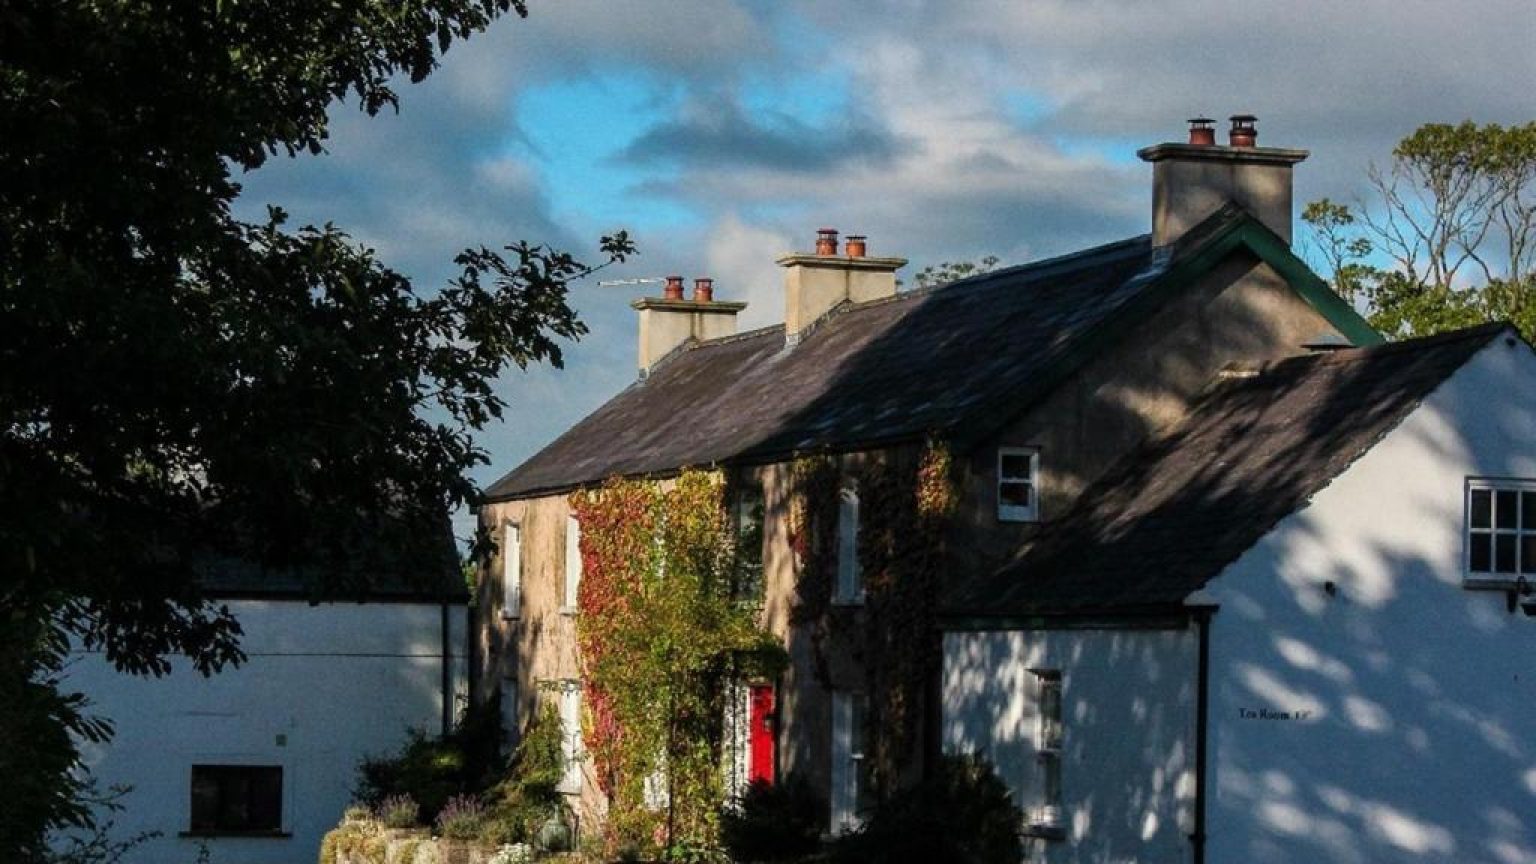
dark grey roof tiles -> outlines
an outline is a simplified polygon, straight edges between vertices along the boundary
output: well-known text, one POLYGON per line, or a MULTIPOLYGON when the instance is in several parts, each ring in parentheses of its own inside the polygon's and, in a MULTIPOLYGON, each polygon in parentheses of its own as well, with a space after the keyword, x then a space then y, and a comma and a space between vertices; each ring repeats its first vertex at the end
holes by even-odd
POLYGON ((696 344, 679 351, 486 491, 488 500, 530 496, 597 482, 612 476, 659 473, 731 460, 761 461, 815 448, 850 449, 947 431, 988 412, 1018 409, 1019 394, 1084 336, 1149 284, 1148 274, 1167 264, 1145 235, 1061 258, 1002 270, 947 285, 840 309, 822 320, 795 346, 786 346, 782 326, 696 344))
POLYGON ((1120 461, 1009 566, 964 586, 948 606, 948 614, 959 617, 1014 616, 1150 608, 1180 604, 1335 478, 1413 410, 1438 385, 1508 326, 1492 324, 1419 340, 1299 357, 1273 364, 1254 377, 1218 382, 1175 429, 1120 461))

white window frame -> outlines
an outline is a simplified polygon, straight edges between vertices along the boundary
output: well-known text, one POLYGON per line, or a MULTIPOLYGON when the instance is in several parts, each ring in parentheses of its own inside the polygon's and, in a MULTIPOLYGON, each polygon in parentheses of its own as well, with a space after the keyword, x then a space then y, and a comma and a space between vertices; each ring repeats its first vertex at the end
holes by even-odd
POLYGON ((565 534, 564 573, 561 612, 568 615, 576 614, 579 604, 579 586, 582 573, 582 561, 580 551, 580 529, 579 520, 573 515, 569 515, 566 521, 565 534))
POLYGON ((859 559, 860 509, 861 501, 856 483, 847 482, 839 490, 836 540, 837 558, 836 579, 832 602, 841 605, 861 605, 865 599, 865 591, 859 559))
POLYGON ((857 721, 855 703, 862 703, 867 712, 867 697, 862 692, 835 690, 832 694, 832 731, 831 782, 829 831, 835 835, 855 831, 862 825, 864 816, 859 807, 859 778, 867 756, 865 752, 867 730, 857 721))
POLYGON ((1063 830, 1062 781, 1065 730, 1064 715, 1065 694, 1062 673, 1057 669, 1031 669, 1034 679, 1036 724, 1034 740, 1038 770, 1038 804, 1027 815, 1030 833, 1048 838, 1058 838, 1063 830))
POLYGON ((1536 583, 1536 561, 1523 561, 1523 539, 1536 537, 1536 511, 1525 513, 1527 498, 1536 498, 1536 479, 1471 477, 1465 483, 1464 502, 1462 569, 1465 584, 1475 587, 1508 588, 1517 584, 1522 576, 1529 582, 1536 583), (1512 537, 1515 558, 1514 571, 1500 572, 1494 570, 1478 571, 1473 569, 1473 555, 1474 537, 1484 535, 1489 537, 1489 568, 1497 566, 1498 537, 1512 537), (1498 501, 1500 492, 1513 493, 1516 507, 1513 529, 1498 527, 1500 512, 1498 501), (1472 525, 1474 493, 1487 492, 1489 496, 1489 524, 1485 527, 1472 525))
POLYGON ((501 546, 502 560, 502 601, 501 616, 505 619, 515 619, 521 616, 522 588, 522 551, 521 526, 515 522, 508 522, 503 525, 503 533, 501 546))
POLYGON ((579 682, 572 680, 558 681, 558 712, 561 726, 562 756, 564 763, 564 773, 557 790, 565 794, 578 794, 582 791, 583 781, 582 763, 584 759, 584 750, 581 726, 581 692, 579 682))
POLYGON ((997 452, 996 467, 996 481, 997 517, 1000 521, 1015 522, 1039 522, 1039 447, 1000 447, 997 452), (1029 483, 1029 502, 1027 506, 1005 504, 1002 492, 1006 483, 1029 483), (1015 475, 1004 475, 1003 468, 1006 456, 1028 456, 1029 473, 1027 477, 1015 475))

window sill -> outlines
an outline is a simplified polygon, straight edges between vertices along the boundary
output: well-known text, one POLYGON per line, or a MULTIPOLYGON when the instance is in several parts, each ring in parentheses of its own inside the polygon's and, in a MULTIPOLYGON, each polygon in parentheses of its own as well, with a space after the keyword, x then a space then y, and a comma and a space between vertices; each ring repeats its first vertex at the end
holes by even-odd
POLYGON ((1061 825, 1041 823, 1031 823, 1024 826, 1020 831, 1020 837, 1033 838, 1054 842, 1065 841, 1066 837, 1065 829, 1061 825))
POLYGON ((865 605, 865 600, 863 597, 851 598, 841 597, 831 599, 831 605, 840 607, 851 608, 857 608, 865 605))
MULTIPOLYGON (((1469 574, 1463 576, 1462 584, 1464 588, 1471 590, 1498 590, 1503 591, 1516 590, 1520 587, 1521 574, 1469 574)), ((1525 582, 1529 585, 1536 585, 1536 581, 1527 575, 1525 582)))
POLYGON ((178 832, 178 836, 184 838, 244 838, 287 839, 293 836, 291 832, 279 830, 231 830, 209 829, 207 830, 190 830, 178 832))
POLYGON ((575 617, 578 613, 578 607, 573 605, 562 605, 559 609, 559 614, 564 616, 575 617))
POLYGON ((999 508, 997 514, 998 522, 1029 524, 1040 522, 1039 514, 1035 510, 1020 508, 999 508))
POLYGON ((521 616, 519 611, 512 611, 502 610, 500 613, 501 620, 506 621, 517 621, 521 616))

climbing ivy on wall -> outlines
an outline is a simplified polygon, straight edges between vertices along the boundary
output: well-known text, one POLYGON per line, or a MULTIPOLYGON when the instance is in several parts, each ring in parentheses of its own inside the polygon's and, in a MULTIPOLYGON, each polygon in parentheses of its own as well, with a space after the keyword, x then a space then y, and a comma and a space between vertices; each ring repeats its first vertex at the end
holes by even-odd
POLYGON ((924 688, 939 663, 933 615, 938 599, 939 571, 944 561, 944 535, 956 505, 952 458, 946 443, 932 440, 920 449, 895 449, 866 454, 843 473, 836 459, 824 454, 798 458, 792 465, 791 541, 797 559, 796 598, 791 620, 809 629, 816 677, 825 687, 831 684, 825 652, 839 633, 850 637, 864 662, 868 700, 866 740, 873 744, 872 767, 877 792, 883 796, 894 790, 901 768, 915 748, 922 718, 924 688), (839 487, 844 473, 858 485, 860 502, 859 557, 864 589, 864 606, 855 615, 830 603, 836 563, 836 536, 839 487))
POLYGON ((647 480, 614 480, 597 489, 573 493, 570 500, 581 526, 582 581, 579 587, 577 633, 587 710, 583 731, 595 773, 610 802, 606 828, 611 851, 669 854, 678 849, 714 848, 718 840, 717 812, 722 795, 722 731, 728 687, 746 678, 776 675, 786 661, 783 648, 758 625, 756 609, 736 603, 731 594, 735 531, 727 518, 724 480, 718 472, 690 471, 665 484, 647 480))

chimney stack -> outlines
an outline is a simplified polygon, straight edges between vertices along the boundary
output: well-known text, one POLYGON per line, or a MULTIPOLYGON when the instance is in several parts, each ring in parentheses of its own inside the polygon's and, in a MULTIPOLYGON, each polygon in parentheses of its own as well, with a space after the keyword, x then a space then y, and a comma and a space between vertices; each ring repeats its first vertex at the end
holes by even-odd
POLYGON ((794 345, 812 324, 844 302, 859 303, 891 296, 896 293, 895 271, 907 264, 906 259, 869 257, 867 253, 867 237, 852 234, 848 237, 844 256, 837 254, 837 229, 824 228, 818 231, 814 254, 796 253, 780 257, 777 262, 785 271, 785 318, 786 342, 794 345))
POLYGON ((1289 244, 1292 238, 1293 166, 1309 157, 1306 150, 1257 147, 1256 117, 1242 113, 1230 117, 1229 146, 1217 146, 1211 118, 1191 118, 1188 143, 1163 143, 1137 151, 1140 158, 1154 166, 1152 242, 1155 248, 1169 245, 1224 205, 1235 202, 1289 244))
POLYGON ((717 301, 713 300, 713 279, 705 277, 695 279, 693 299, 684 299, 684 279, 680 276, 666 277, 662 297, 646 297, 633 301, 630 305, 639 313, 638 344, 638 364, 640 376, 645 377, 660 359, 689 340, 701 341, 732 335, 736 332, 736 315, 746 307, 747 303, 717 301))

